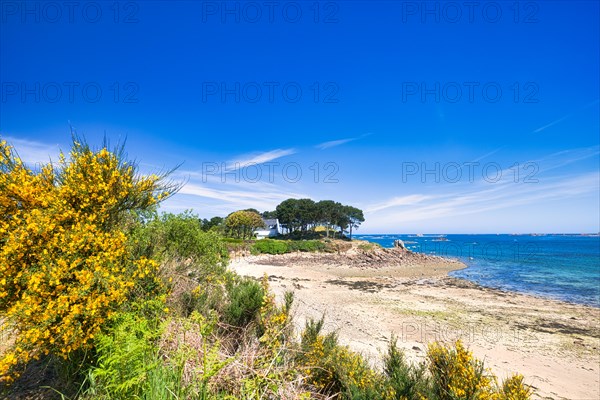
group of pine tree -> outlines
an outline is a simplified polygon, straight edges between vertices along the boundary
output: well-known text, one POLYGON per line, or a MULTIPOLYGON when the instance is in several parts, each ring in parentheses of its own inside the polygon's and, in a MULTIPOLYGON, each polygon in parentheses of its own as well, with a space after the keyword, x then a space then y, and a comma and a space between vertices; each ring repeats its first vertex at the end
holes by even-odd
POLYGON ((204 230, 218 229, 223 231, 229 236, 240 238, 252 238, 254 231, 264 227, 264 219, 278 219, 285 233, 292 236, 305 237, 315 233, 319 226, 326 236, 333 235, 344 236, 344 232, 348 232, 351 238, 353 230, 359 227, 364 220, 363 211, 355 207, 339 203, 332 200, 323 200, 316 202, 310 199, 296 199, 290 198, 280 203, 275 210, 261 212, 252 208, 233 212, 225 218, 217 217, 201 220, 204 230))

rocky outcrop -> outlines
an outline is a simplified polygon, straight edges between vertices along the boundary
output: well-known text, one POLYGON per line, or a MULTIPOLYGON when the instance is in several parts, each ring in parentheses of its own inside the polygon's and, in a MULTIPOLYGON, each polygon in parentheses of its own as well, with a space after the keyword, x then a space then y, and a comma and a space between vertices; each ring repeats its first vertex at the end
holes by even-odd
POLYGON ((398 239, 396 241, 395 239, 393 243, 394 247, 403 249, 408 251, 408 249, 405 245, 405 244, 402 240, 398 239))
POLYGON ((361 249, 360 245, 353 245, 348 250, 337 253, 327 253, 323 252, 313 253, 302 253, 298 252, 279 255, 261 255, 250 261, 255 264, 272 265, 289 265, 292 263, 300 263, 304 265, 343 266, 362 268, 409 267, 423 265, 457 263, 460 264, 459 261, 421 253, 416 253, 400 246, 392 248, 382 248, 377 246, 367 249, 361 249))

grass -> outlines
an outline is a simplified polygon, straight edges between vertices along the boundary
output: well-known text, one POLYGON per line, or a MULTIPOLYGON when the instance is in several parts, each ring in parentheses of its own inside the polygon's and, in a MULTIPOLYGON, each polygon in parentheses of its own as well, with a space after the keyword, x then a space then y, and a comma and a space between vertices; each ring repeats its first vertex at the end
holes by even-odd
POLYGON ((372 252, 378 249, 379 249, 383 248, 377 243, 367 242, 363 242, 365 243, 361 243, 358 245, 358 249, 364 252, 372 252))

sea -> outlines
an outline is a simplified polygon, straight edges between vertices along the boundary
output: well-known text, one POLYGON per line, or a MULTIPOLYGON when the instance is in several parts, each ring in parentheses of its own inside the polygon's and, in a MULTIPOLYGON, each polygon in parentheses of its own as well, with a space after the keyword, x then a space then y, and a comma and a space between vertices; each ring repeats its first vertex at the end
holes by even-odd
POLYGON ((596 307, 600 307, 600 237, 596 235, 564 234, 522 235, 498 234, 380 234, 366 235, 354 234, 353 238, 377 243, 386 248, 391 248, 397 239, 401 239, 409 250, 458 259, 467 265, 466 269, 451 272, 450 276, 466 279, 483 286, 539 296, 596 307))

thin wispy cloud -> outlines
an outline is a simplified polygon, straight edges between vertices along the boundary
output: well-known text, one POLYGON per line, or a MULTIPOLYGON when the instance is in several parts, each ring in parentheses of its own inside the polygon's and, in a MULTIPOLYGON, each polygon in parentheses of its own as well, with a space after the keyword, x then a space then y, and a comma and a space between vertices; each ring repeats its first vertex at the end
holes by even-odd
POLYGON ((224 216, 236 210, 254 208, 260 211, 273 210, 282 201, 291 197, 298 198, 311 197, 304 193, 297 193, 293 185, 283 180, 277 179, 264 172, 261 180, 250 180, 246 178, 241 168, 234 171, 226 169, 222 170, 219 162, 217 171, 205 171, 201 168, 197 170, 182 170, 175 173, 175 178, 186 178, 186 183, 176 196, 166 201, 162 209, 167 210, 178 210, 193 209, 204 216, 220 215, 224 216), (273 182, 268 181, 273 178, 273 182))
POLYGON ((426 201, 413 204, 405 204, 394 207, 375 209, 371 206, 367 211, 367 219, 376 224, 380 223, 384 225, 412 222, 428 221, 441 218, 480 214, 501 209, 507 209, 518 206, 537 204, 541 201, 548 201, 573 198, 588 194, 597 193, 599 189, 600 173, 594 172, 572 176, 558 177, 548 183, 528 184, 522 184, 510 186, 503 186, 487 190, 478 190, 474 187, 471 193, 457 192, 444 193, 432 196, 416 195, 426 197, 426 201))
POLYGON ((563 121, 569 118, 574 114, 570 113, 560 118, 545 125, 534 130, 533 133, 538 133, 546 129, 558 124, 563 121))
POLYGON ((317 148, 321 150, 323 150, 338 146, 351 142, 358 140, 367 136, 371 135, 371 133, 368 133, 357 137, 340 139, 338 140, 327 141, 316 145, 315 148, 317 148))
POLYGON ((251 184, 253 189, 269 190, 278 187, 269 181, 278 181, 282 180, 282 176, 269 172, 268 168, 259 169, 261 175, 253 175, 250 180, 245 172, 238 170, 221 169, 221 165, 217 163, 215 171, 212 169, 213 165, 209 165, 210 168, 199 167, 197 170, 178 170, 171 176, 175 179, 181 179, 194 182, 222 187, 226 186, 233 187, 246 187, 251 184))
MULTIPOLYGON (((549 172, 585 160, 600 156, 600 146, 591 146, 589 147, 577 148, 562 150, 537 159, 532 159, 518 164, 518 168, 512 167, 506 168, 498 171, 497 175, 504 178, 495 183, 498 185, 505 185, 523 181, 533 182, 549 172)), ((458 182, 459 185, 465 182, 458 182)))
MULTIPOLYGON (((177 195, 184 195, 177 198, 178 208, 193 208, 205 214, 227 214, 233 211, 241 209, 254 208, 260 211, 269 210, 273 210, 282 201, 291 197, 297 198, 308 197, 307 194, 295 193, 285 188, 268 188, 264 186, 246 183, 245 188, 229 189, 216 188, 192 182, 188 182, 180 191, 177 195), (199 204, 204 204, 204 207, 199 207, 199 204)), ((170 203, 166 203, 166 208, 169 208, 170 203)))
POLYGON ((338 146, 357 140, 359 138, 348 138, 344 139, 336 140, 324 142, 317 145, 315 147, 321 150, 322 150, 338 146))
POLYGON ((590 147, 570 149, 554 153, 535 161, 535 162, 539 167, 541 172, 545 172, 560 168, 568 165, 600 155, 600 146, 590 146, 590 147))
POLYGON ((431 196, 425 195, 415 194, 417 195, 410 195, 392 198, 380 203, 375 204, 370 206, 366 211, 369 212, 376 212, 390 208, 394 207, 415 205, 420 203, 431 198, 431 196))
POLYGON ((57 161, 60 151, 58 144, 43 143, 38 141, 26 140, 8 136, 2 138, 12 145, 19 156, 25 164, 42 164, 47 163, 50 161, 57 161))
POLYGON ((364 207, 369 227, 384 227, 392 225, 404 226, 408 224, 428 226, 432 224, 443 224, 444 219, 449 220, 457 217, 470 216, 475 219, 498 210, 543 204, 553 201, 569 202, 571 200, 591 199, 600 192, 600 171, 581 170, 574 172, 570 167, 559 174, 555 172, 561 168, 596 157, 600 154, 600 149, 597 145, 589 147, 569 149, 553 153, 530 162, 536 167, 535 174, 531 174, 532 170, 526 170, 516 177, 513 168, 500 171, 501 180, 494 182, 487 181, 483 178, 473 182, 464 181, 428 187, 429 191, 400 197, 392 197, 364 207))
POLYGON ((253 165, 257 165, 273 161, 280 158, 291 155, 296 153, 295 149, 289 148, 291 149, 277 149, 269 151, 247 155, 239 159, 230 161, 226 163, 228 169, 233 170, 247 167, 253 165))
POLYGON ((504 145, 496 149, 481 156, 477 158, 472 161, 473 163, 478 162, 488 157, 495 154, 508 146, 504 145))
POLYGON ((595 100, 581 107, 576 111, 565 115, 564 116, 553 121, 549 123, 534 130, 533 133, 538 133, 542 131, 560 123, 570 118, 575 114, 580 111, 584 110, 594 105, 596 105, 600 102, 600 98, 595 100))

